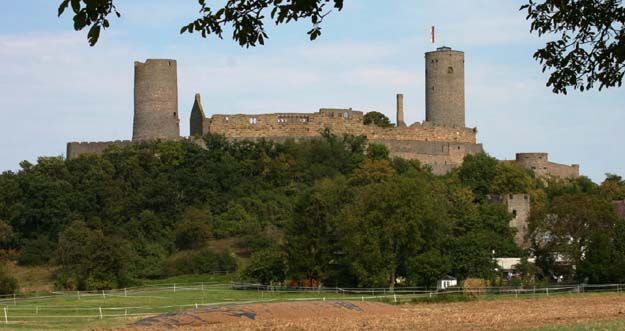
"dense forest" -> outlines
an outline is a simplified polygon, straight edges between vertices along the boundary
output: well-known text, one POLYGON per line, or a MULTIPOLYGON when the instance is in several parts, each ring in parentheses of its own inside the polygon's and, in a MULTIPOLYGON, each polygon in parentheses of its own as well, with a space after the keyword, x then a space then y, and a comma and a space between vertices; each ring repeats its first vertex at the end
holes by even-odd
MULTIPOLYGON (((22 265, 57 265, 55 277, 58 289, 101 289, 127 286, 143 279, 219 271, 239 271, 241 278, 266 283, 290 280, 304 284, 318 283, 327 286, 395 286, 399 279, 402 285, 432 286, 441 275, 494 279, 498 277, 493 258, 537 256, 536 268, 524 268, 529 280, 550 279, 555 274, 564 274, 571 279, 594 282, 625 282, 625 221, 618 216, 611 201, 625 198, 625 180, 610 174, 600 186, 584 176, 573 180, 535 178, 533 173, 509 162, 501 162, 485 154, 467 156, 462 166, 446 176, 436 176, 417 161, 390 157, 386 146, 368 143, 365 137, 347 136, 339 137, 325 131, 318 139, 302 141, 227 141, 222 135, 203 136, 203 146, 191 141, 146 142, 128 147, 110 147, 102 156, 86 155, 68 161, 60 157, 41 157, 35 165, 24 160, 19 171, 0 174, 0 260, 15 260, 22 265), (493 196, 510 193, 529 193, 532 203, 529 238, 533 248, 523 251, 513 243, 514 231, 508 224, 512 217, 504 205, 491 202, 493 196), (563 270, 555 256, 566 256, 577 269, 563 270)), ((0 291, 11 287, 11 276, 0 273, 0 291)))

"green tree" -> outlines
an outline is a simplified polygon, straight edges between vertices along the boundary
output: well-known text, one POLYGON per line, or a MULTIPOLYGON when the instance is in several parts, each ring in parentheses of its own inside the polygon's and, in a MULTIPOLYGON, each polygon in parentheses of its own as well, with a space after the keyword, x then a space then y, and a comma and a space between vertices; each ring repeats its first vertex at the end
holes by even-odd
POLYGON ((58 247, 56 251, 56 259, 61 268, 56 280, 57 286, 67 288, 84 290, 105 289, 115 288, 129 284, 132 278, 128 272, 133 253, 128 242, 119 238, 106 236, 101 230, 90 230, 83 221, 76 221, 60 234, 58 247))
POLYGON ((531 0, 520 8, 527 11, 527 18, 531 23, 531 31, 536 33, 540 36, 549 36, 551 40, 546 43, 545 47, 538 50, 534 53, 534 58, 540 61, 543 66, 543 71, 549 69, 551 73, 546 85, 551 87, 555 93, 567 93, 567 88, 583 91, 593 88, 595 84, 599 84, 599 90, 616 86, 621 86, 623 76, 625 72, 625 8, 620 0, 531 0))
POLYGON ((17 262, 21 265, 34 265, 39 266, 47 264, 51 257, 50 253, 55 250, 55 242, 51 241, 51 240, 44 236, 40 235, 37 238, 25 241, 18 255, 17 262))
POLYGON ((14 294, 19 291, 19 286, 18 282, 15 278, 10 276, 6 270, 5 266, 0 263, 0 295, 14 294))
POLYGON ((496 175, 497 177, 497 167, 499 162, 494 158, 485 153, 480 153, 478 154, 465 156, 463 163, 458 170, 458 175, 461 183, 471 189, 478 201, 484 201, 487 195, 492 192, 491 186, 496 175))
POLYGON ((342 255, 338 242, 341 235, 336 223, 337 212, 349 201, 350 195, 343 180, 339 179, 335 180, 326 179, 320 181, 312 187, 312 189, 302 194, 296 202, 292 218, 288 223, 285 229, 284 247, 287 257, 289 273, 296 280, 307 280, 312 284, 313 279, 322 283, 337 277, 337 269, 339 269, 342 255))
POLYGON ((446 230, 449 223, 446 217, 445 204, 434 196, 423 178, 398 176, 383 182, 370 184, 360 189, 356 195, 354 203, 346 207, 340 214, 339 226, 343 234, 341 240, 353 273, 361 286, 385 286, 394 287, 398 276, 405 276, 406 259, 437 246, 446 238, 446 230))
POLYGON ((15 234, 11 226, 6 222, 0 219, 0 249, 5 248, 7 248, 9 244, 11 244, 15 238, 15 234))
POLYGON ((367 155, 370 159, 375 160, 382 160, 387 159, 389 158, 390 152, 387 146, 382 144, 370 143, 367 148, 367 155))
POLYGON ((387 116, 382 113, 375 111, 374 111, 366 113, 363 117, 363 123, 366 124, 372 124, 376 126, 386 128, 391 127, 395 126, 394 125, 387 116))
POLYGON ((492 180, 491 189, 491 193, 497 194, 522 193, 529 193, 534 185, 533 178, 527 170, 515 163, 507 162, 499 162, 496 167, 496 174, 492 180))
POLYGON ((249 264, 243 272, 243 275, 249 279, 257 281, 263 284, 270 284, 282 282, 286 279, 287 271, 286 257, 283 251, 276 249, 265 249, 252 254, 251 259, 249 264))
POLYGON ((188 208, 185 212, 182 221, 176 225, 174 232, 175 240, 175 244, 177 248, 182 250, 195 249, 202 247, 211 238, 211 228, 212 216, 210 211, 204 209, 188 208))
MULTIPOLYGON (((255 46, 257 42, 262 45, 268 37, 264 25, 267 16, 277 25, 309 18, 312 28, 307 32, 311 40, 316 39, 321 33, 321 24, 323 20, 330 12, 326 7, 330 3, 334 9, 340 11, 343 7, 343 0, 294 0, 287 2, 280 0, 229 0, 221 5, 210 5, 204 0, 199 0, 201 17, 182 27, 181 32, 198 33, 203 37, 213 34, 221 38, 225 27, 230 26, 233 30, 232 38, 242 46, 255 46)), ((88 34, 89 45, 93 46, 97 43, 101 30, 110 27, 109 16, 113 14, 120 18, 121 14, 113 0, 99 0, 95 1, 83 0, 62 0, 57 14, 61 16, 70 5, 74 15, 73 20, 74 29, 78 31, 86 27, 90 27, 88 34)))
POLYGON ((601 184, 599 187, 600 194, 609 200, 625 200, 625 180, 622 179, 622 177, 615 174, 608 173, 605 180, 601 184))
MULTIPOLYGON (((597 196, 584 193, 574 193, 558 196, 552 201, 546 213, 532 219, 531 235, 534 243, 537 257, 541 268, 548 274, 561 274, 565 271, 557 270, 552 256, 559 255, 571 265, 582 266, 591 249, 595 247, 592 265, 597 265, 597 260, 610 256, 602 253, 608 245, 616 226, 620 221, 613 205, 609 202, 597 196)), ((602 260, 604 264, 608 264, 610 260, 602 260)))
POLYGON ((436 285, 437 280, 451 272, 452 268, 452 261, 450 257, 442 254, 438 251, 432 250, 419 255, 407 258, 406 267, 406 272, 409 283, 414 285, 431 287, 436 285))

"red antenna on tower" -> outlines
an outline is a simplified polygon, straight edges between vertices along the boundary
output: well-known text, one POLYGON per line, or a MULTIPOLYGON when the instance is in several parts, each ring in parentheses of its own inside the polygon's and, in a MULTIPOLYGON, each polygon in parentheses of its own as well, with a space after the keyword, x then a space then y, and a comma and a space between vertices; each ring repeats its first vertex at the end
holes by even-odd
POLYGON ((431 29, 431 39, 433 45, 435 42, 435 26, 432 26, 431 29))

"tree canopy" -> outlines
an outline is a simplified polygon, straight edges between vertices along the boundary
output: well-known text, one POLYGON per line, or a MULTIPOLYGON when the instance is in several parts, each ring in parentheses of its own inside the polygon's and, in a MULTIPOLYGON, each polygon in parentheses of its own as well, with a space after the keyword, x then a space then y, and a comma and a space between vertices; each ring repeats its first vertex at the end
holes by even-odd
POLYGON ((310 286, 432 286, 441 276, 497 278, 493 256, 520 257, 529 255, 514 243, 515 230, 509 226, 513 216, 494 196, 509 193, 528 193, 532 198, 530 232, 534 254, 540 259, 544 278, 559 272, 552 256, 568 256, 579 268, 569 276, 600 281, 621 280, 625 264, 610 264, 611 272, 604 271, 607 262, 625 257, 625 222, 615 214, 611 199, 621 197, 625 183, 618 175, 610 175, 600 186, 585 178, 550 180, 546 183, 524 169, 481 153, 466 157, 462 166, 446 175, 438 177, 418 161, 391 157, 380 145, 368 144, 366 137, 348 135, 339 137, 326 130, 319 138, 301 141, 228 141, 222 135, 204 135, 202 146, 189 140, 139 143, 128 146, 111 146, 102 155, 86 154, 74 159, 40 158, 36 164, 23 162, 21 171, 0 173, 0 258, 16 259, 19 265, 56 265, 56 285, 61 288, 98 289, 127 286, 139 279, 236 270, 238 265, 247 265, 241 276, 265 283, 291 281, 310 286))
POLYGON ((382 113, 376 111, 372 111, 367 113, 363 116, 363 123, 366 124, 371 124, 375 125, 379 127, 391 127, 395 126, 391 122, 387 116, 382 113))
MULTIPOLYGON (((232 37, 242 47, 256 46, 257 43, 262 45, 268 37, 264 27, 268 17, 277 25, 305 19, 309 19, 312 27, 308 32, 309 38, 314 41, 321 33, 321 25, 324 19, 331 11, 328 5, 337 10, 342 10, 344 0, 292 0, 288 1, 278 0, 227 0, 223 5, 209 5, 206 0, 198 0, 200 17, 182 27, 180 33, 192 33, 196 32, 205 38, 211 34, 223 39, 224 29, 229 27, 233 30, 232 37)), ((113 14, 120 18, 121 13, 115 5, 119 2, 112 0, 62 0, 58 10, 59 17, 70 7, 73 12, 74 29, 78 31, 86 28, 90 28, 87 35, 89 44, 93 46, 98 42, 101 31, 110 27, 109 17, 113 14)))
POLYGON ((531 31, 551 39, 545 46, 534 53, 534 58, 540 61, 543 66, 543 71, 550 70, 550 76, 547 82, 547 86, 551 86, 555 93, 567 93, 567 87, 582 91, 592 89, 597 83, 599 89, 621 86, 623 77, 625 73, 625 8, 620 0, 531 0, 520 8, 527 11, 527 18, 531 23, 531 31))

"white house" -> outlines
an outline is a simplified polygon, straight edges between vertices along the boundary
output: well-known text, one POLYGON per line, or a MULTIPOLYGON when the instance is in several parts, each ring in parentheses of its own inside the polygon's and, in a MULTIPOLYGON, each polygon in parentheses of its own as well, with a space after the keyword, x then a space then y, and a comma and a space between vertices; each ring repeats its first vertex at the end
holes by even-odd
POLYGON ((437 281, 437 290, 444 290, 448 288, 448 287, 452 287, 457 285, 457 279, 451 276, 446 276, 437 281))

